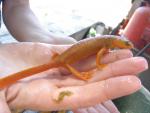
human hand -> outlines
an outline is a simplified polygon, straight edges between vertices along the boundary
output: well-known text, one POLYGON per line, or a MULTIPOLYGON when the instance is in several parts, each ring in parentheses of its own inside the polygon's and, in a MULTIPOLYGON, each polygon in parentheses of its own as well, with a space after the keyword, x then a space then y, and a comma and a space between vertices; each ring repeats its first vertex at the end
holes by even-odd
MULTIPOLYGON (((7 104, 4 102, 7 102, 10 108, 32 109, 35 110, 43 110, 48 111, 66 109, 74 109, 92 106, 106 101, 112 99, 126 95, 130 94, 140 89, 141 85, 140 81, 135 75, 147 69, 147 63, 145 59, 139 57, 133 58, 131 52, 127 50, 119 50, 105 56, 102 60, 103 63, 111 63, 107 67, 102 70, 95 72, 93 78, 87 82, 77 79, 71 74, 60 68, 55 69, 51 69, 45 72, 40 73, 35 76, 31 77, 21 80, 9 87, 1 91, 2 95, 3 109, 8 108, 7 104), (69 90, 69 91, 73 92, 73 95, 64 98, 64 100, 58 104, 53 99, 57 98, 60 92, 65 90, 69 90)), ((42 64, 48 62, 52 56, 54 52, 60 53, 70 46, 59 46, 42 44, 34 43, 20 43, 18 44, 12 44, 0 45, 0 74, 1 76, 16 72, 29 67, 42 64)), ((80 70, 86 70, 95 67, 95 57, 91 55, 91 57, 75 65, 76 67, 80 67, 80 70)), ((1 112, 4 113, 9 113, 7 112, 1 112)))
POLYGON ((73 110, 73 113, 120 113, 113 102, 111 100, 107 100, 109 101, 106 101, 96 105, 90 107, 84 108, 73 110))

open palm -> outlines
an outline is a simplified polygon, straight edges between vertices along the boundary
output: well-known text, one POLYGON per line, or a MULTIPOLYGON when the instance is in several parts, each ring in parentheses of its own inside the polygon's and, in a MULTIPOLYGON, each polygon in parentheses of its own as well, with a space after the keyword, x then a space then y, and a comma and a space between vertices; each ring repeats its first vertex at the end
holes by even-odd
MULTIPOLYGON (((107 67, 102 70, 98 70, 93 73, 93 78, 88 81, 83 81, 78 79, 64 69, 60 68, 51 69, 46 71, 24 79, 18 81, 14 84, 7 88, 3 90, 5 98, 8 103, 10 108, 29 109, 45 111, 59 110, 66 109, 74 109, 86 107, 102 103, 108 100, 133 93, 139 89, 141 85, 139 79, 135 75, 141 72, 147 68, 147 64, 144 58, 133 58, 131 52, 128 50, 119 50, 105 56, 102 60, 103 63, 111 63, 107 67), (62 102, 58 103, 54 100, 58 98, 60 91, 72 91, 73 95, 64 98, 62 102), (125 69, 127 66, 132 68, 128 69, 125 69), (135 60, 140 61, 135 63, 135 60), (138 65, 142 63, 143 61, 143 65, 138 65), (114 68, 118 66, 118 68, 114 68)), ((45 63, 51 60, 54 53, 60 53, 67 49, 69 46, 52 45, 39 43, 18 43, 12 44, 0 45, 0 76, 6 76, 9 74, 17 72, 27 68, 45 63)), ((95 56, 92 56, 74 65, 78 70, 85 71, 91 68, 95 67, 95 56)), ((80 112, 79 110, 75 110, 76 112, 80 112)), ((116 110, 115 108, 112 110, 116 110)))

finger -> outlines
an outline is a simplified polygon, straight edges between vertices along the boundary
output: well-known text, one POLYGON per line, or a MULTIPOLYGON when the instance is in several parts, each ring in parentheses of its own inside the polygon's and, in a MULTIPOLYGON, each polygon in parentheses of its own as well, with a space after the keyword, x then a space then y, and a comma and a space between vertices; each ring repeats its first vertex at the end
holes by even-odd
POLYGON ((96 113, 94 112, 99 113, 119 113, 119 112, 111 100, 110 100, 108 101, 107 101, 101 104, 99 104, 89 108, 85 108, 74 110, 72 111, 75 113, 96 113))
POLYGON ((108 111, 102 104, 99 104, 95 106, 95 109, 97 109, 98 113, 112 113, 108 111))
MULTIPOLYGON (((99 111, 93 107, 88 107, 90 108, 87 108, 88 113, 99 113, 99 111)), ((104 111, 103 113, 105 113, 104 111)))
POLYGON ((102 103, 105 108, 111 113, 120 113, 114 103, 110 100, 106 101, 102 103))
POLYGON ((147 59, 145 59, 142 57, 133 57, 135 58, 130 58, 118 61, 115 62, 110 64, 103 69, 99 71, 96 71, 93 75, 93 77, 89 80, 90 82, 95 81, 97 81, 105 79, 116 76, 125 75, 130 75, 130 74, 134 75, 139 73, 147 69, 148 69, 148 64, 146 60, 147 59))
MULTIPOLYGON (((92 76, 94 76, 88 81, 91 82, 98 81, 102 80, 116 76, 133 75, 137 74, 147 69, 148 68, 148 64, 146 60, 142 57, 131 57, 133 58, 129 58, 121 60, 115 62, 110 64, 103 69, 98 71, 95 71, 92 76)), ((85 84, 85 81, 77 79, 76 80, 74 76, 67 77, 69 76, 64 76, 62 80, 58 82, 57 86, 68 86, 77 85, 81 85, 85 84)))
MULTIPOLYGON (((101 60, 100 62, 104 64, 115 62, 115 61, 123 59, 132 57, 133 55, 131 51, 126 49, 121 49, 123 50, 118 50, 111 52, 107 53, 109 54, 104 55, 104 56, 101 60)), ((97 67, 96 66, 96 59, 95 61, 96 57, 97 56, 92 56, 88 58, 83 60, 74 66, 78 69, 83 70, 87 70, 93 68, 97 67)))
MULTIPOLYGON (((93 77, 88 81, 90 82, 102 80, 112 77, 116 76, 134 74, 134 75, 139 73, 147 69, 148 68, 148 64, 146 60, 142 57, 132 57, 130 58, 129 58, 121 60, 115 62, 110 64, 103 69, 99 71, 96 71, 93 75, 93 77)), ((70 77, 66 76, 64 76, 62 80, 58 82, 57 86, 67 86, 71 85, 69 86, 76 85, 81 85, 85 84, 85 81, 79 80, 80 79, 75 79, 75 77, 71 76, 70 77)))
POLYGON ((92 83, 87 85, 75 87, 71 87, 61 88, 54 93, 53 98, 56 99, 57 99, 60 93, 60 92, 65 91, 69 91, 73 93, 74 94, 69 97, 64 98, 62 102, 58 104, 54 104, 53 108, 54 107, 56 109, 65 109, 69 108, 74 109, 72 108, 76 109, 80 107, 86 107, 101 103, 108 100, 117 98, 123 96, 128 95, 140 89, 141 85, 141 83, 139 79, 135 76, 131 75, 132 76, 125 76, 113 78, 108 79, 100 82, 92 83))
POLYGON ((102 59, 102 63, 108 63, 123 59, 133 57, 133 54, 130 50, 126 49, 122 49, 118 50, 115 50, 105 55, 104 56, 102 59))
POLYGON ((72 109, 73 113, 88 113, 87 109, 86 108, 82 108, 80 109, 73 110, 72 109))
POLYGON ((8 106, 6 102, 2 100, 0 100, 0 113, 11 113, 8 106))
POLYGON ((10 111, 7 103, 3 92, 1 90, 0 95, 0 113, 11 113, 11 111, 10 111))

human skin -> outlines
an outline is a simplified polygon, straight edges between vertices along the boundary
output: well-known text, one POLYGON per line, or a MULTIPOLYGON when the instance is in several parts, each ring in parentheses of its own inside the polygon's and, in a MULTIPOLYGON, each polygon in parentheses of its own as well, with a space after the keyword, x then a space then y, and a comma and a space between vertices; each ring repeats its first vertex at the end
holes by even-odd
POLYGON ((39 42, 53 44, 71 44, 76 42, 76 40, 71 37, 66 36, 66 37, 57 36, 51 33, 45 28, 43 26, 31 9, 30 7, 29 0, 4 0, 2 7, 3 9, 3 13, 2 11, 4 23, 6 26, 8 30, 13 37, 19 41, 28 42, 39 42))
MULTIPOLYGON (((32 11, 30 8, 29 4, 29 0, 5 0, 3 4, 3 16, 4 22, 7 27, 9 31, 13 36, 15 38, 19 41, 36 42, 41 42, 53 44, 71 44, 76 42, 73 38, 69 37, 60 37, 53 35, 44 28, 43 27, 40 23, 36 16, 32 11)), ((110 101, 106 101, 92 107, 76 110, 74 110, 74 112, 87 113, 99 113, 103 111, 103 113, 118 113, 118 112, 113 103, 109 100, 110 101)), ((126 55, 121 57, 126 58, 128 55, 128 57, 132 56, 130 52, 126 55)), ((40 61, 36 62, 39 63, 39 62, 40 61)), ((22 67, 21 65, 20 69, 22 67)), ((115 58, 110 58, 113 59, 115 58)), ((33 45, 32 47, 34 47, 33 45)), ((32 58, 31 60, 33 60, 32 58)))
MULTIPOLYGON (((3 19, 6 26, 9 31, 13 37, 19 41, 30 42, 40 42, 52 44, 71 44, 76 42, 76 40, 72 38, 67 36, 65 37, 59 37, 52 34, 46 29, 44 28, 32 10, 30 9, 29 0, 5 0, 3 3, 3 10, 2 15, 3 13, 3 19)), ((114 111, 117 113, 118 113, 117 109, 114 104, 110 101, 107 101, 102 104, 97 105, 95 109, 95 107, 93 107, 98 113, 100 108, 102 112, 107 111, 106 113, 112 112, 114 113, 114 111), (97 108, 98 110, 96 110, 97 108)), ((93 113, 93 110, 90 112, 91 110, 88 110, 88 111, 84 109, 84 111, 80 109, 80 113, 85 113, 85 111, 89 113, 92 113, 93 113)), ((92 109, 92 107, 90 107, 90 109, 92 109)))
MULTIPOLYGON (((35 14, 34 14, 30 8, 29 1, 30 0, 5 0, 3 3, 3 19, 6 26, 9 31, 13 37, 19 41, 30 42, 42 42, 52 44, 71 44, 76 42, 76 40, 70 37, 60 37, 53 35, 45 29, 39 21, 35 14)), ((115 106, 111 101, 106 101, 108 102, 103 102, 108 104, 99 104, 101 110, 106 111, 114 112, 115 110, 117 113, 117 110, 115 106)), ((98 108, 97 106, 96 108, 98 108)), ((81 113, 81 111, 79 112, 81 113)), ((88 113, 90 113, 89 111, 88 113)))
MULTIPOLYGON (((48 110, 53 111, 51 110, 72 109, 76 109, 75 113, 76 112, 80 112, 80 108, 85 108, 89 107, 86 111, 95 110, 97 104, 103 103, 106 101, 123 96, 131 94, 135 92, 141 88, 141 82, 136 75, 148 68, 147 62, 144 58, 140 57, 132 57, 130 50, 118 50, 108 54, 103 57, 102 62, 105 63, 109 63, 105 69, 101 70, 96 70, 93 74, 93 78, 88 81, 83 81, 78 79, 64 69, 60 68, 49 70, 28 78, 21 80, 14 84, 2 90, 0 94, 1 98, 0 104, 3 109, 0 113, 10 113, 9 108, 30 109, 42 111, 48 110), (70 90, 73 94, 72 96, 66 97, 59 104, 54 101, 55 98, 57 98, 60 92, 66 90, 70 90), (88 106, 95 106, 91 108, 88 106)), ((68 45, 65 46, 36 43, 18 43, 16 44, 10 44, 0 45, 0 76, 6 76, 6 75, 20 70, 28 67, 37 65, 48 62, 53 55, 55 51, 56 52, 60 53, 69 47, 68 45)), ((74 66, 82 71, 86 71, 88 69, 95 67, 95 56, 92 56, 74 65, 74 66)))

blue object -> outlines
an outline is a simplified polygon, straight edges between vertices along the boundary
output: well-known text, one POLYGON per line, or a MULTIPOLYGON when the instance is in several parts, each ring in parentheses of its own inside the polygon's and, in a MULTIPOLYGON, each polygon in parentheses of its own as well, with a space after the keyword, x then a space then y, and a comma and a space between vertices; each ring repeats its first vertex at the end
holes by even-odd
MULTIPOLYGON (((0 8, 0 28, 1 26, 1 6, 0 8)), ((0 0, 0 6, 1 4, 3 0, 0 0)))
MULTIPOLYGON (((0 28, 1 26, 1 13, 2 15, 1 10, 2 8, 0 7, 0 28)), ((0 4, 1 6, 1 3, 5 0, 0 0, 0 4)))

